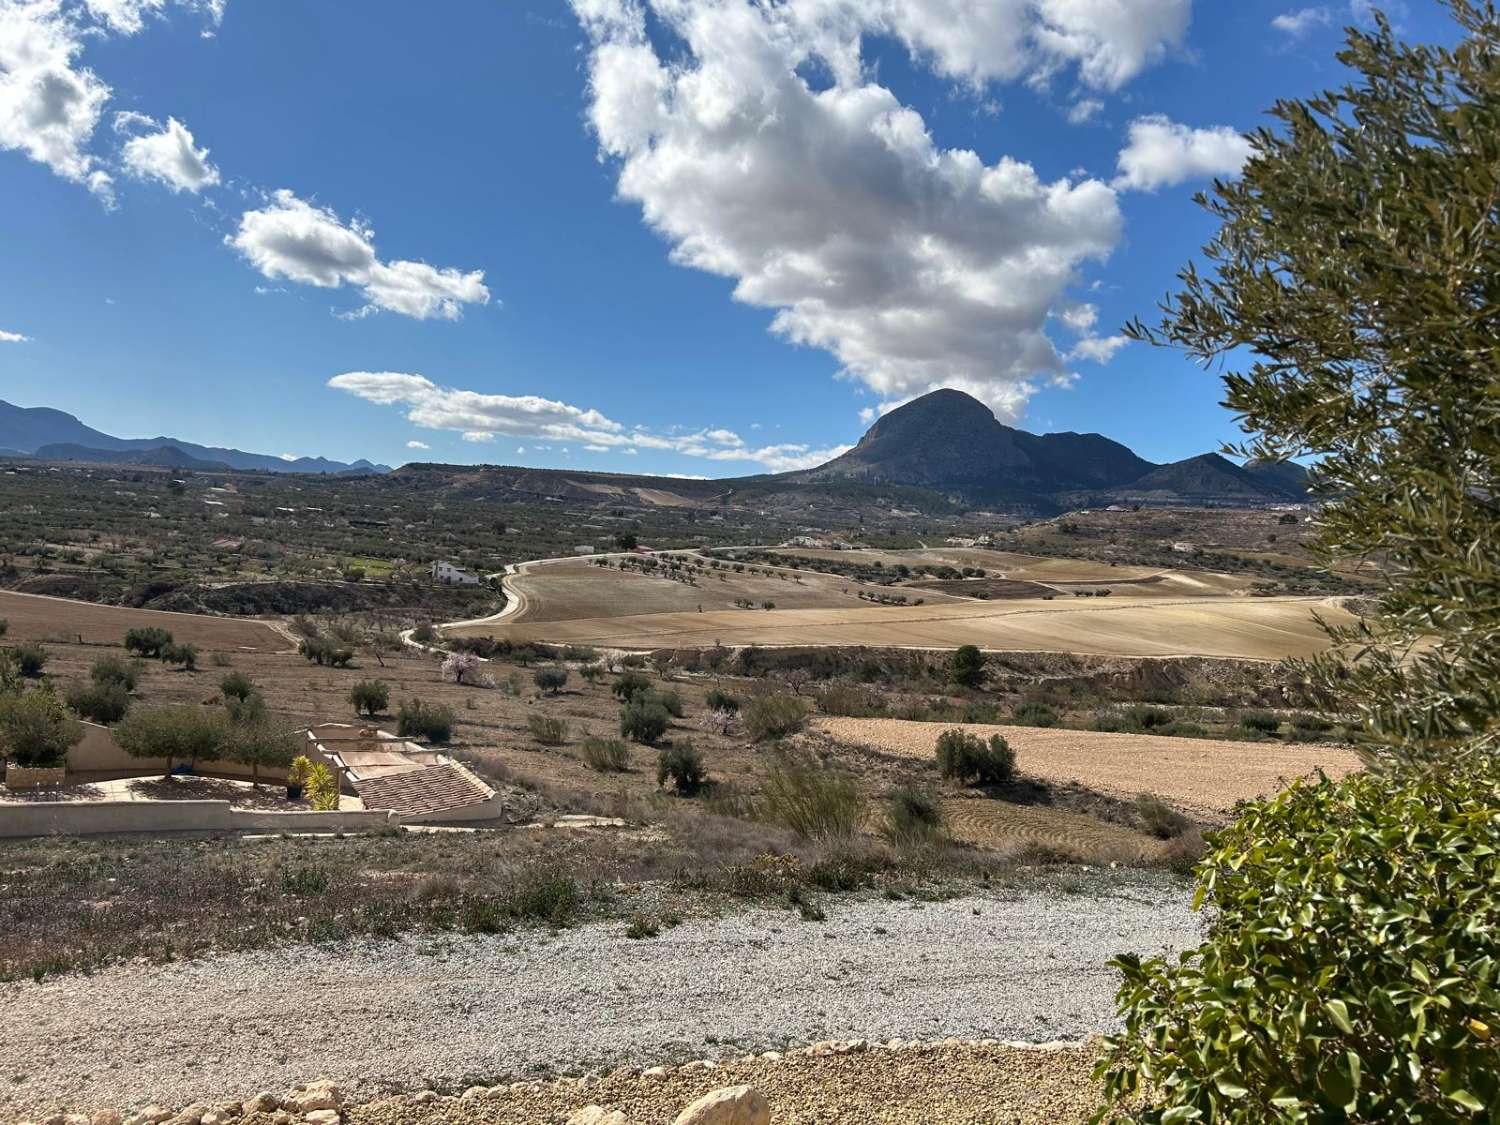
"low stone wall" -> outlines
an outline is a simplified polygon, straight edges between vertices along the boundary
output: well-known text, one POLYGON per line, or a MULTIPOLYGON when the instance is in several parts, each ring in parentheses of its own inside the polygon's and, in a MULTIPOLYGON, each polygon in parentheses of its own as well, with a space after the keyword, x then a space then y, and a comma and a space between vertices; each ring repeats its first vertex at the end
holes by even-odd
POLYGON ((41 802, 0 805, 0 838, 70 835, 163 834, 183 832, 287 832, 372 831, 399 823, 390 813, 369 810, 340 812, 239 810, 226 801, 198 801, 41 802))
POLYGON ((66 769, 62 767, 25 767, 7 763, 4 768, 4 783, 9 790, 27 790, 59 786, 64 785, 66 778, 66 769))

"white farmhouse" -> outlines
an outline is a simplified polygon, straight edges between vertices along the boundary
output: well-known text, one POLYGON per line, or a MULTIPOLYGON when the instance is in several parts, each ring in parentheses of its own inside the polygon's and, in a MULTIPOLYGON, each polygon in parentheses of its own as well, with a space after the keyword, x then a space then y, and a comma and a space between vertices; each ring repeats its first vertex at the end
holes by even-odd
POLYGON ((480 585, 482 581, 480 577, 450 563, 441 561, 432 563, 431 572, 431 577, 434 582, 451 585, 480 585))

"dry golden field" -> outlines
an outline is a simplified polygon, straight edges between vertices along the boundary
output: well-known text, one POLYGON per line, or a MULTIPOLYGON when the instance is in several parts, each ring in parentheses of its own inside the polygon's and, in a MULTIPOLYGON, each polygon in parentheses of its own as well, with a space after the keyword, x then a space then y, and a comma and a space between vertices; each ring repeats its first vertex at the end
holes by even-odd
POLYGON ((0 590, 0 618, 9 622, 8 640, 81 642, 91 645, 120 643, 130 628, 159 627, 171 631, 175 640, 208 649, 251 652, 277 652, 296 648, 295 642, 282 632, 263 621, 240 618, 226 618, 119 607, 0 590))

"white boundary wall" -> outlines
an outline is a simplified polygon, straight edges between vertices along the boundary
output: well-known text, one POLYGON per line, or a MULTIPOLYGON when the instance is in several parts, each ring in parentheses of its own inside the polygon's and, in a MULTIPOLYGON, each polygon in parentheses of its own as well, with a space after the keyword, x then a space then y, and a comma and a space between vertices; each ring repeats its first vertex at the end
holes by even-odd
POLYGON ((64 835, 164 834, 178 832, 352 832, 369 831, 398 825, 400 820, 389 812, 364 810, 338 812, 245 810, 233 808, 228 801, 196 801, 41 802, 0 805, 0 838, 64 835))

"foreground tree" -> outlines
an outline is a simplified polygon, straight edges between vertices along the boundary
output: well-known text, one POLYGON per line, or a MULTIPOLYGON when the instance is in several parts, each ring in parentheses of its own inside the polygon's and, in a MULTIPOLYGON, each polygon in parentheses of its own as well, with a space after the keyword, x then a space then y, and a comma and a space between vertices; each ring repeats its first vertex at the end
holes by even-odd
POLYGON ((84 729, 69 713, 52 689, 44 688, 0 695, 0 760, 8 759, 23 767, 52 768, 65 764, 67 751, 83 738, 84 729))
POLYGON ((1242 178, 1201 201, 1224 225, 1206 250, 1214 275, 1188 270, 1160 328, 1132 327, 1134 335, 1237 365, 1225 375, 1228 402, 1253 438, 1243 451, 1262 457, 1314 456, 1314 486, 1325 497, 1319 545, 1331 563, 1375 559, 1387 583, 1373 614, 1356 627, 1330 631, 1344 645, 1304 667, 1329 694, 1361 714, 1370 771, 1338 782, 1320 779, 1246 808, 1198 867, 1198 901, 1216 907, 1205 945, 1180 963, 1118 958, 1125 1033, 1108 1044, 1098 1070, 1109 1105, 1099 1115, 1149 1123, 1489 1120, 1500 1100, 1500 766, 1500 236, 1500 19, 1493 4, 1451 0, 1464 37, 1453 49, 1399 43, 1383 18, 1372 33, 1352 31, 1340 60, 1355 73, 1351 85, 1308 101, 1278 104, 1279 132, 1260 131, 1242 178))
POLYGON ((165 758, 164 776, 170 776, 175 761, 186 761, 195 766, 199 760, 212 760, 219 757, 228 735, 230 720, 224 713, 191 706, 134 710, 112 730, 117 743, 131 758, 165 758))

